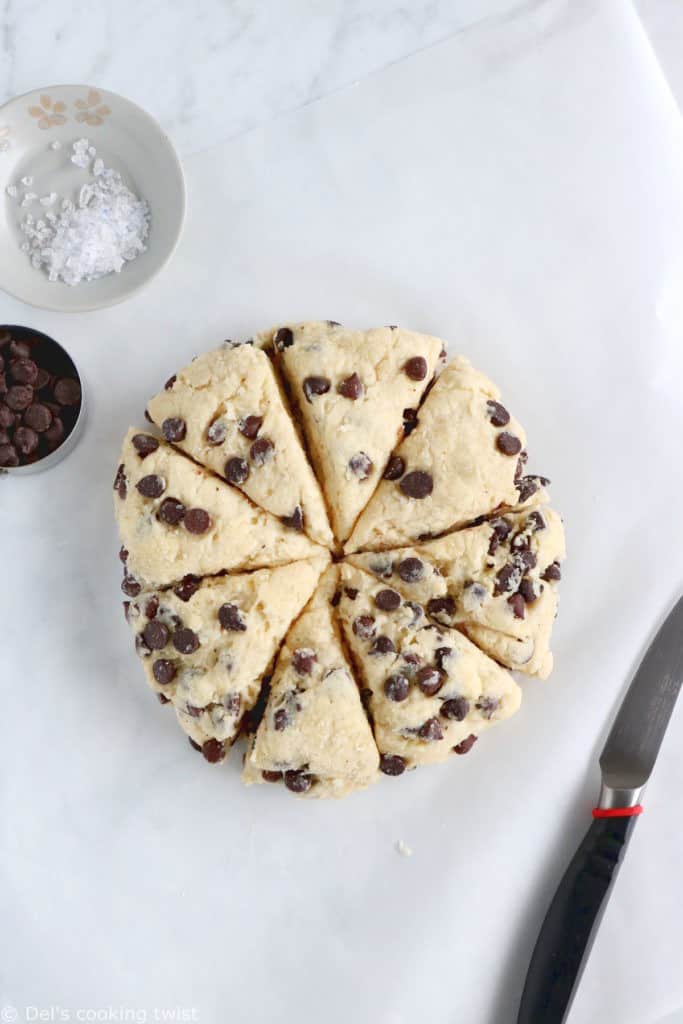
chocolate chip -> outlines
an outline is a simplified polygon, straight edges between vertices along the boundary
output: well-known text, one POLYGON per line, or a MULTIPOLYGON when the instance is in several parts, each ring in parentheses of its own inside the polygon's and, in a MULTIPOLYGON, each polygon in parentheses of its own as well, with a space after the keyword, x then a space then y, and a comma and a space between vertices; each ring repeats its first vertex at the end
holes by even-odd
POLYGON ((394 481, 399 479, 405 473, 405 462, 400 456, 392 455, 389 460, 383 474, 383 479, 394 481))
POLYGON ((371 572, 376 575, 385 578, 390 578, 393 572, 393 564, 390 558, 382 557, 372 562, 369 567, 371 572))
POLYGON ((178 652, 182 654, 190 654, 194 652, 199 648, 200 644, 199 638, 193 630, 183 627, 175 630, 172 639, 173 645, 178 652))
POLYGON ((138 596, 141 590, 141 585, 137 579, 125 571, 121 585, 121 589, 127 596, 132 597, 138 596))
POLYGON ((161 685, 167 685, 172 682, 176 675, 176 667, 173 661, 166 659, 156 659, 152 666, 152 672, 157 683, 161 685))
MULTIPOLYGON (((336 589, 330 601, 332 607, 338 607, 341 599, 341 589, 336 589)), ((350 588, 344 588, 348 590, 350 588)))
POLYGON ((470 708, 470 703, 465 697, 459 696, 445 700, 440 709, 440 714, 447 719, 457 721, 463 721, 468 715, 470 708))
POLYGON ((396 591, 389 589, 383 589, 376 594, 374 598, 374 602, 381 610, 390 612, 395 610, 400 606, 401 602, 400 596, 396 591))
POLYGON ((282 771, 278 771, 262 770, 261 775, 265 782, 273 783, 281 781, 283 777, 282 771))
POLYGON ((184 602, 188 602, 200 587, 200 578, 189 573, 178 583, 173 588, 173 592, 178 598, 184 602))
POLYGON ((192 534, 196 535, 200 535, 206 532, 211 528, 212 522, 210 515, 204 509, 198 508, 192 508, 186 512, 183 521, 186 530, 192 534))
POLYGON ((331 385, 329 378, 318 376, 308 376, 303 383, 303 390, 308 402, 311 403, 313 398, 329 392, 331 385))
POLYGON ((520 619, 525 619, 525 601, 523 595, 520 593, 516 593, 507 598, 507 602, 512 609, 515 618, 520 619))
POLYGON ((164 705, 170 703, 170 699, 160 692, 157 692, 157 698, 160 704, 164 705))
POLYGON ((439 741, 443 739, 443 730, 437 718, 433 717, 425 721, 417 731, 417 735, 423 740, 430 742, 439 741))
POLYGON ((510 416, 508 412, 504 406, 498 402, 490 399, 486 404, 489 417, 493 426, 498 427, 506 426, 509 422, 510 416))
POLYGON ((309 675, 312 671, 314 663, 317 661, 317 655, 312 649, 306 648, 301 648, 294 651, 292 661, 293 666, 296 672, 300 675, 309 675))
POLYGON ((34 361, 29 358, 19 358, 13 360, 10 365, 10 373, 14 382, 18 384, 35 385, 38 374, 38 367, 34 361))
POLYGON ((193 750, 200 752, 202 751, 201 745, 196 742, 190 737, 188 737, 188 741, 193 750))
POLYGON ((365 452, 359 452, 352 456, 348 463, 350 471, 360 480, 366 480, 371 474, 373 467, 373 462, 365 452))
POLYGON ((143 477, 139 480, 136 486, 139 493, 145 497, 152 499, 159 498, 166 488, 166 482, 162 476, 155 474, 151 474, 143 477))
POLYGON ((424 380, 427 374, 428 368, 426 359, 420 355, 407 360, 403 367, 404 371, 409 378, 414 381, 420 381, 424 380))
POLYGON ((417 683, 419 687, 426 696, 434 696, 443 686, 445 679, 441 672, 434 666, 426 665, 418 671, 416 678, 417 683))
POLYGON ((208 443, 215 446, 223 443, 227 434, 227 426, 224 420, 218 418, 211 423, 207 429, 206 434, 208 443))
POLYGON ((49 449, 53 450, 61 444, 65 434, 65 430, 63 422, 60 417, 53 415, 52 422, 43 435, 47 443, 49 449))
POLYGON ((0 403, 0 429, 7 429, 13 427, 16 421, 16 418, 13 412, 4 403, 0 403))
POLYGON ((400 776, 406 770, 406 763, 404 758, 399 755, 382 754, 380 758, 380 770, 385 774, 391 776, 400 776))
POLYGON ((279 352, 290 347, 293 343, 293 333, 291 329, 286 327, 281 328, 275 333, 274 340, 275 345, 279 352))
POLYGON ((430 599, 427 605, 427 611, 430 616, 442 619, 450 619, 455 615, 456 609, 456 605, 455 600, 450 595, 430 599))
POLYGON ((184 504, 178 500, 172 497, 166 497, 160 506, 157 515, 159 519, 169 525, 174 526, 179 524, 185 515, 186 510, 184 504))
POLYGON ((148 622, 143 631, 142 635, 148 647, 152 650, 161 650, 167 645, 169 638, 169 630, 167 626, 156 620, 148 622))
POLYGON ((257 437, 263 422, 263 417, 256 415, 250 415, 240 421, 239 428, 240 433, 248 439, 253 440, 257 437))
POLYGON ((387 654, 396 652, 396 647, 392 640, 388 637, 384 635, 380 635, 372 644, 369 653, 374 656, 387 654))
POLYGON ((144 417, 149 423, 153 423, 154 422, 147 408, 145 408, 143 412, 144 417))
POLYGON ((496 436, 496 447, 501 453, 507 456, 513 456, 518 454, 522 447, 521 441, 515 435, 504 431, 496 436))
POLYGON ((533 581, 528 578, 523 578, 518 589, 518 593, 526 604, 530 604, 537 600, 539 595, 536 591, 533 581))
POLYGON ((396 702, 400 702, 408 698, 409 690, 409 681, 404 675, 396 674, 388 677, 385 682, 383 687, 386 697, 390 700, 396 702))
POLYGON ((285 707, 276 710, 273 719, 273 726, 276 731, 284 731, 291 723, 291 716, 285 707))
POLYGON ((13 443, 18 452, 25 457, 31 455, 37 450, 39 443, 39 437, 38 433, 29 427, 24 426, 20 426, 15 429, 13 437, 13 443))
POLYGON ((17 452, 13 445, 5 443, 0 445, 0 467, 7 468, 11 468, 16 467, 19 463, 19 457, 17 452))
POLYGON ((172 376, 168 378, 164 385, 164 390, 171 390, 173 387, 177 379, 177 375, 173 374, 172 376))
POLYGON ((180 442, 186 437, 186 424, 183 418, 172 417, 164 420, 162 424, 162 432, 166 440, 170 442, 180 442))
POLYGON ((128 550, 122 546, 119 550, 118 556, 121 562, 125 564, 127 561, 129 554, 128 550))
POLYGON ((145 605, 144 612, 147 619, 153 619, 156 617, 159 607, 159 600, 156 595, 152 595, 147 601, 145 605))
POLYGON ((526 523, 526 528, 531 529, 535 532, 542 530, 546 528, 546 523, 541 512, 539 511, 534 511, 529 514, 526 523))
POLYGON ((418 415, 417 410, 409 408, 403 409, 403 432, 405 437, 409 436, 418 424, 418 415))
POLYGON ((250 446, 250 458, 257 467, 261 467, 273 457, 274 449, 274 443, 269 439, 264 437, 257 440, 250 446))
POLYGON ((536 565, 537 559, 535 554, 531 549, 528 543, 528 539, 523 546, 518 546, 514 553, 515 564, 519 566, 525 571, 534 568, 536 565))
POLYGON ((408 557, 399 563, 397 571, 401 579, 405 582, 410 583, 418 581, 424 576, 424 564, 420 559, 413 557, 408 557))
POLYGON ((296 506, 292 514, 283 516, 280 518, 283 525, 299 532, 303 532, 304 522, 304 517, 303 512, 300 506, 296 506))
POLYGON ((202 754, 206 761, 210 763, 218 763, 224 760, 227 754, 227 747, 225 743, 214 738, 206 740, 202 745, 201 750, 202 754))
POLYGON ((515 589, 516 582, 519 578, 519 570, 512 564, 505 564, 497 574, 494 589, 494 596, 499 596, 515 589))
POLYGON ((159 446, 159 441, 154 437, 150 435, 141 433, 133 436, 132 443, 141 459, 143 459, 157 450, 159 446))
POLYGON ((53 417, 51 412, 47 406, 41 403, 32 403, 24 413, 24 423, 38 433, 43 433, 48 430, 52 422, 53 417))
POLYGON ((539 490, 540 484, 540 478, 533 476, 525 476, 516 481, 515 485, 519 493, 519 502, 525 502, 539 490))
POLYGON ((60 378, 55 385, 53 391, 56 402, 64 406, 77 406, 81 400, 81 387, 78 381, 72 378, 60 378))
POLYGON ((119 464, 113 485, 113 489, 117 492, 120 499, 125 500, 127 493, 127 483, 124 464, 119 464))
POLYGON ((366 615, 361 615, 356 618, 353 623, 352 628, 355 635, 363 639, 369 639, 375 634, 375 620, 372 616, 366 615))
POLYGON ((298 794, 304 793, 311 789, 314 781, 314 777, 302 770, 289 770, 284 773, 284 782, 286 787, 291 791, 298 794))
POLYGON ((453 750, 456 754, 461 755, 468 753, 471 749, 477 740, 477 736, 475 734, 471 734, 454 747, 453 750))
POLYGON ((515 485, 521 479, 523 474, 525 465, 528 460, 528 454, 526 451, 522 451, 519 456, 515 470, 514 479, 515 485))
POLYGON ((225 463, 224 473, 227 480, 234 485, 241 485, 247 480, 250 471, 247 461, 240 457, 232 457, 225 463))
POLYGON ((5 397, 5 403, 13 412, 20 412, 26 409, 32 403, 34 395, 33 388, 29 385, 16 384, 9 388, 5 397))
POLYGON ((9 345, 9 353, 14 358, 29 358, 31 353, 31 348, 28 342, 16 339, 11 339, 9 345))
POLYGON ((488 550, 488 554, 494 554, 500 544, 507 539, 511 532, 512 528, 509 522, 503 518, 499 518, 491 521, 490 525, 492 529, 488 550))
MULTIPOLYGON (((355 601, 357 597, 359 592, 357 588, 348 587, 344 587, 344 592, 350 600, 355 601)), ((337 600, 337 604, 339 603, 337 600)))
POLYGON ((185 708, 186 713, 190 716, 195 718, 199 718, 206 709, 205 708, 187 704, 185 708))
POLYGON ((410 472, 402 478, 399 485, 402 492, 407 496, 414 499, 423 499, 427 497, 432 493, 433 487, 433 480, 430 474, 420 470, 410 472))
POLYGON ((354 373, 340 382, 337 387, 338 393, 350 400, 354 401, 361 397, 363 393, 363 385, 358 374, 354 373))
POLYGON ((406 601, 404 607, 410 608, 412 612, 412 617, 409 624, 411 626, 415 625, 424 615, 424 611, 421 605, 412 601, 406 601))
POLYGON ((326 320, 327 324, 331 327, 342 327, 341 323, 334 320, 326 320))
POLYGON ((544 580, 549 582, 554 581, 559 581, 561 578, 561 570, 559 562, 555 561, 546 567, 541 577, 544 580))
POLYGON ((238 606, 231 603, 225 603, 219 608, 218 615, 219 622, 223 629, 236 632, 243 632, 247 630, 247 625, 238 606))
POLYGON ((500 701, 497 698, 481 696, 476 702, 475 707, 482 715, 485 719, 491 719, 491 718, 500 705, 500 701))

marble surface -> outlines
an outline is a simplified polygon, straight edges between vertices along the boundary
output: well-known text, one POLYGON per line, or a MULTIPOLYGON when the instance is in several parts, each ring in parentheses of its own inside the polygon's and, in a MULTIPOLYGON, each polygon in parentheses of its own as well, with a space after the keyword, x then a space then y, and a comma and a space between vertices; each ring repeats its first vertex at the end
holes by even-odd
MULTIPOLYGON (((186 159, 190 209, 185 237, 173 262, 147 290, 118 308, 74 317, 35 311, 0 295, 0 322, 28 322, 62 339, 80 365, 91 397, 88 430, 70 458, 49 474, 0 482, 3 743, 0 749, 0 912, 5 938, 0 965, 0 1007, 53 1009, 54 1021, 88 1008, 100 1020, 250 1021, 257 1024, 512 1023, 526 966, 547 901, 587 822, 597 788, 596 754, 625 681, 683 579, 678 542, 683 483, 677 472, 682 427, 683 307, 680 296, 683 224, 683 128, 671 94, 638 20, 621 0, 547 0, 480 24, 304 109, 269 117, 249 133, 186 159), (215 771, 197 759, 144 685, 121 614, 111 487, 119 441, 129 422, 140 422, 145 400, 179 364, 226 336, 245 337, 263 324, 308 316, 361 324, 399 322, 442 335, 497 380, 531 438, 533 467, 554 477, 553 498, 566 517, 570 555, 556 634, 557 671, 547 684, 525 684, 523 712, 458 763, 383 785, 337 806, 300 804, 275 788, 247 791, 239 785, 237 759, 215 771), (400 838, 415 851, 410 859, 395 853, 400 838)), ((681 837, 675 813, 683 783, 679 706, 573 1011, 571 1024, 682 1024, 683 980, 680 975, 681 837)))
MULTIPOLYGON (((81 0, 9 0, 3 5, 0 35, 0 102, 43 85, 84 82, 108 88, 144 105, 162 123, 184 155, 209 147, 317 99, 472 26, 491 20, 513 21, 536 8, 542 9, 546 0, 356 0, 289 0, 261 4, 250 0, 197 0, 191 5, 161 0, 106 0, 85 6, 81 0)), ((638 0, 638 9, 675 90, 683 98, 683 73, 680 55, 683 38, 683 7, 678 0, 638 0)))

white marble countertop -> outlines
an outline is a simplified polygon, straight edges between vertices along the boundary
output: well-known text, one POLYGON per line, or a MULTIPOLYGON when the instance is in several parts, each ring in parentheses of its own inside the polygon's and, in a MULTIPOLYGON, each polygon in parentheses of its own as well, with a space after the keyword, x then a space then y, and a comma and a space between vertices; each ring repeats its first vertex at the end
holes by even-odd
MULTIPOLYGON (((3 9, 0 37, 0 101, 44 85, 79 82, 101 86, 124 95, 149 109, 175 141, 182 155, 202 150, 315 100, 487 19, 513 19, 544 0, 394 0, 291 0, 264 3, 247 0, 197 0, 190 8, 180 0, 107 0, 84 7, 80 0, 8 0, 3 9)), ((637 0, 638 9, 674 91, 683 100, 683 63, 680 58, 683 35, 683 5, 677 0, 637 0)))

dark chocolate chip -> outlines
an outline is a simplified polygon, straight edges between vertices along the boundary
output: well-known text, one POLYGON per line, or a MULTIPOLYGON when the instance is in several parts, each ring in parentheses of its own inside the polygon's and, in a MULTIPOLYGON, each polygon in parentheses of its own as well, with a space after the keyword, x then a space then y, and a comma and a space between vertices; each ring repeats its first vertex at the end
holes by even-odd
POLYGON ((384 635, 381 635, 375 639, 369 651, 370 655, 382 655, 396 652, 396 648, 394 642, 388 637, 384 635))
POLYGON ((536 591, 533 581, 528 578, 523 578, 518 589, 518 593, 526 604, 530 604, 537 600, 539 595, 536 591))
POLYGON ((143 459, 157 450, 159 446, 159 441, 154 437, 150 435, 141 433, 133 436, 132 443, 141 459, 143 459))
POLYGON ((32 403, 24 413, 24 423, 38 433, 43 433, 47 431, 51 424, 53 419, 52 413, 48 407, 41 403, 32 403))
POLYGON ((10 374, 14 382, 18 384, 35 385, 38 374, 38 367, 34 361, 29 358, 19 358, 13 360, 10 365, 10 374))
POLYGON ((136 486, 139 493, 145 497, 155 499, 161 496, 166 488, 166 482, 162 476, 155 474, 151 474, 143 477, 139 480, 136 486))
POLYGON ((521 593, 516 593, 507 598, 507 602, 512 609, 515 618, 520 619, 525 619, 525 600, 521 593))
POLYGON ((443 703, 440 710, 440 714, 447 719, 457 721, 463 721, 468 715, 470 708, 470 703, 465 697, 459 696, 458 697, 450 698, 443 703))
POLYGON ((206 709, 204 707, 200 707, 189 704, 185 706, 186 713, 192 717, 199 718, 206 709))
POLYGON ((119 558, 121 562, 125 564, 128 558, 129 553, 127 549, 122 546, 119 550, 119 558))
POLYGON ((501 453, 507 456, 512 456, 516 455, 521 451, 522 445, 520 440, 515 435, 504 431, 496 436, 496 447, 501 453))
POLYGON ((380 758, 380 770, 385 774, 391 776, 400 776, 406 770, 406 763, 404 758, 399 755, 382 754, 380 758))
POLYGON ((229 483, 236 485, 241 485, 247 480, 250 471, 249 466, 245 459, 235 456, 226 461, 224 471, 225 476, 229 483))
POLYGON ((433 480, 430 474, 420 470, 410 472, 401 479, 399 485, 403 493, 407 496, 414 499, 423 499, 427 497, 432 493, 433 487, 433 480))
POLYGON ((528 545, 528 540, 525 545, 519 547, 515 550, 514 557, 516 565, 521 566, 524 571, 534 568, 536 565, 537 559, 535 554, 528 545))
POLYGON ((409 436, 418 424, 418 415, 417 410, 409 408, 403 409, 403 432, 405 437, 409 436))
POLYGON ((528 454, 526 451, 522 451, 519 456, 516 467, 514 477, 515 484, 517 485, 518 481, 521 480, 524 471, 524 467, 528 460, 528 454))
POLYGON ((201 750, 202 754, 206 761, 210 763, 218 763, 224 760, 227 754, 227 744, 214 738, 206 740, 202 745, 201 750))
POLYGON ((329 392, 331 385, 329 378, 318 376, 308 376, 303 383, 303 391, 308 402, 311 403, 313 398, 329 392))
POLYGON ((170 699, 160 692, 157 692, 157 698, 160 704, 164 705, 170 703, 170 699))
POLYGON ((186 530, 192 534, 196 535, 200 535, 206 532, 211 528, 212 522, 210 515, 204 509, 198 508, 193 508, 186 511, 183 521, 186 530))
POLYGON ((173 417, 164 420, 162 424, 162 432, 166 440, 170 442, 180 442, 186 437, 186 424, 183 418, 173 417))
POLYGON ((477 740, 477 736, 475 734, 471 734, 454 747, 453 750, 456 754, 461 755, 468 753, 471 749, 477 740))
POLYGON ((125 572, 121 585, 121 589, 128 597, 136 597, 141 592, 141 584, 131 575, 125 572))
POLYGON ((308 648, 301 648, 294 651, 292 661, 293 666, 296 672, 300 675, 308 675, 312 672, 314 664, 317 660, 317 656, 315 652, 308 648))
POLYGON ((510 415, 504 406, 498 402, 490 399, 487 403, 487 411, 492 425, 496 427, 502 427, 507 425, 510 419, 510 415))
POLYGON ((385 557, 381 557, 371 563, 369 567, 371 572, 376 575, 385 578, 390 578, 393 572, 393 564, 390 558, 385 557))
POLYGON ((526 525, 528 530, 530 528, 535 532, 542 530, 546 528, 546 523, 541 512, 539 511, 533 511, 528 515, 526 525))
POLYGON ((559 581, 561 578, 561 570, 559 562, 555 561, 546 567, 541 577, 544 580, 549 582, 554 581, 559 581))
POLYGON ((420 559, 413 557, 408 557, 400 562, 397 570, 400 577, 404 582, 410 583, 418 581, 424 576, 424 564, 420 559))
POLYGON ((153 421, 148 409, 146 408, 145 408, 143 413, 144 417, 149 423, 153 423, 155 421, 153 421))
POLYGON ((161 685, 167 685, 172 682, 176 675, 176 667, 173 661, 166 659, 156 659, 152 666, 152 672, 157 683, 161 685))
POLYGON ((11 468, 16 467, 19 463, 19 457, 17 452, 13 445, 5 443, 0 445, 0 467, 7 468, 11 468))
POLYGON ((491 521, 490 525, 492 529, 488 550, 488 554, 494 554, 500 544, 504 542, 510 535, 512 528, 509 522, 503 518, 499 518, 491 521))
POLYGON ((350 459, 348 464, 351 471, 359 480, 366 480, 371 475, 373 467, 373 462, 365 452, 360 452, 353 455, 350 459))
POLYGON ((125 500, 127 493, 127 482, 125 474, 125 468, 123 464, 119 464, 113 485, 113 489, 117 492, 120 499, 125 500))
POLYGON ((200 578, 189 573, 178 583, 173 588, 173 592, 178 598, 184 602, 189 601, 199 588, 200 584, 200 578))
POLYGON ((456 607, 455 600, 449 595, 430 599, 427 605, 427 611, 430 616, 437 618, 443 618, 450 619, 455 615, 456 607))
POLYGON ((261 775, 265 782, 273 783, 281 781, 283 777, 282 771, 278 771, 262 770, 261 775))
POLYGON ((220 418, 218 418, 211 423, 207 429, 206 434, 208 443, 215 446, 223 443, 227 434, 227 426, 224 420, 220 418))
POLYGON ((362 382, 358 374, 354 373, 340 382, 337 387, 338 393, 350 400, 354 401, 360 398, 364 391, 362 382))
POLYGON ((414 625, 424 616, 424 610, 420 604, 412 601, 406 601, 404 606, 410 608, 412 612, 412 616, 409 625, 414 625))
POLYGON ((421 356, 416 356, 407 360, 403 367, 404 371, 409 378, 414 381, 420 381, 424 380, 427 374, 428 368, 427 362, 425 358, 421 356))
POLYGON ((416 680, 419 687, 426 696, 434 696, 442 687, 445 680, 443 675, 439 669, 434 666, 426 665, 419 670, 416 677, 416 680))
POLYGON ((494 589, 494 596, 499 596, 502 594, 512 591, 515 587, 516 582, 519 578, 519 571, 514 564, 505 564, 497 574, 494 589))
POLYGON ((6 405, 14 412, 20 412, 26 409, 32 403, 34 395, 33 388, 29 385, 16 384, 9 388, 4 400, 6 405))
POLYGON ((72 378, 62 378, 56 381, 53 392, 56 402, 64 406, 77 406, 81 400, 81 388, 79 382, 72 378))
POLYGON ((159 519, 169 525, 174 526, 179 524, 182 520, 186 511, 185 506, 178 500, 172 497, 166 497, 160 506, 157 515, 159 519))
POLYGON ((304 517, 303 512, 300 506, 296 506, 292 514, 280 517, 283 525, 299 532, 303 532, 304 522, 304 517))
POLYGON ((240 433, 248 439, 253 441, 257 437, 263 422, 263 417, 254 414, 246 417, 240 421, 239 428, 240 433))
POLYGON ((400 606, 401 602, 400 596, 396 591, 389 589, 384 589, 375 594, 374 601, 378 608, 384 611, 394 611, 400 606))
POLYGON ((404 675, 396 674, 388 677, 384 683, 384 693, 389 700, 396 702, 404 701, 408 697, 409 691, 409 681, 404 675))
POLYGON ((201 745, 196 742, 190 737, 188 737, 188 741, 193 750, 200 752, 202 751, 201 745))
POLYGON ((153 619, 156 617, 159 607, 159 600, 156 595, 152 595, 146 602, 144 612, 147 619, 153 619))
POLYGON ((500 705, 500 701, 497 698, 481 696, 476 702, 475 707, 482 715, 485 719, 491 719, 491 718, 500 705))
POLYGON ((254 441, 250 448, 250 457, 252 461, 257 467, 261 467, 273 457, 274 451, 274 443, 269 439, 264 437, 254 441))
POLYGON ((541 478, 534 476, 525 476, 517 480, 515 485, 519 493, 519 502, 525 502, 539 490, 541 478))
POLYGON ((279 352, 290 347, 293 343, 293 333, 291 329, 286 327, 282 327, 274 334, 274 343, 279 352))
POLYGON ((173 374, 172 376, 168 378, 164 385, 164 390, 171 390, 173 387, 177 379, 177 375, 173 374))
POLYGON ((417 735, 423 740, 430 742, 439 741, 443 739, 443 730, 437 718, 433 717, 424 722, 417 731, 417 735))
POLYGON ((172 641, 175 648, 180 654, 190 654, 196 651, 200 645, 199 639, 194 631, 188 628, 177 628, 173 634, 172 641))
POLYGON ((284 782, 286 787, 291 791, 298 794, 304 793, 311 789, 314 781, 314 777, 302 770, 289 770, 284 773, 284 782))
MULTIPOLYGON (((338 607, 341 599, 341 589, 336 589, 330 601, 332 607, 338 607)), ((348 590, 350 588, 344 588, 348 590)))
POLYGON ((400 479, 403 475, 405 471, 405 461, 399 456, 393 455, 390 458, 384 471, 383 477, 384 479, 394 481, 400 479))
POLYGON ((152 650, 161 650, 167 645, 169 638, 169 630, 167 626, 160 622, 154 619, 148 622, 143 631, 142 635, 148 647, 152 650))
POLYGON ((354 621, 352 627, 353 633, 363 639, 369 639, 374 635, 376 627, 374 617, 367 615, 360 615, 354 621))
POLYGON ((225 603, 219 608, 218 615, 219 622, 223 629, 236 632, 243 632, 247 630, 247 625, 238 606, 231 603, 225 603))
POLYGON ((22 456, 31 456, 37 449, 40 441, 38 433, 29 427, 24 426, 20 426, 15 429, 13 437, 13 445, 22 456))
POLYGON ((357 588, 348 587, 344 587, 344 592, 350 600, 355 601, 357 597, 359 592, 357 588))
POLYGON ((53 450, 61 444, 65 434, 65 428, 62 420, 59 416, 53 415, 52 422, 43 435, 50 450, 53 450))
POLYGON ((285 707, 276 710, 273 719, 273 726, 276 731, 284 731, 291 723, 291 716, 285 707))

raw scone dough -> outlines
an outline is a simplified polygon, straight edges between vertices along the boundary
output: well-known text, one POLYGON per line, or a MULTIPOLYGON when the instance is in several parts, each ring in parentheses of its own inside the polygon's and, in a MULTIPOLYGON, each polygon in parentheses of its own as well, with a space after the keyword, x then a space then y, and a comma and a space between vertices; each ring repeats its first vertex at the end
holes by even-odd
POLYGON ((452 753, 465 754, 485 728, 512 715, 519 708, 521 692, 511 675, 484 654, 459 631, 430 625, 420 604, 403 601, 397 591, 347 563, 341 569, 342 592, 339 609, 345 636, 365 689, 364 693, 381 757, 380 766, 384 774, 399 775, 409 767, 446 760, 452 753))
POLYGON ((191 573, 200 576, 214 574, 223 570, 248 569, 285 563, 319 554, 321 549, 304 534, 288 528, 267 513, 255 507, 237 490, 229 486, 173 448, 148 434, 131 428, 126 436, 114 485, 115 511, 123 546, 127 554, 124 589, 131 597, 141 585, 151 587, 168 585, 191 573))
POLYGON ((378 757, 371 730, 361 704, 360 695, 342 648, 332 605, 337 585, 338 569, 330 566, 305 611, 290 631, 276 664, 265 713, 246 756, 243 778, 246 783, 282 781, 293 793, 314 797, 341 797, 368 786, 377 777, 378 757))
POLYGON ((321 491, 305 455, 293 422, 285 408, 272 364, 265 352, 248 344, 220 348, 201 355, 168 381, 166 387, 148 403, 148 413, 165 436, 193 458, 244 491, 253 502, 278 518, 301 523, 304 530, 316 542, 331 548, 333 540, 321 491))
POLYGON ((382 480, 369 503, 361 515, 345 548, 347 552, 394 547, 439 534, 467 523, 502 506, 515 506, 540 488, 544 478, 524 476, 526 436, 522 428, 500 403, 498 389, 463 358, 456 356, 442 372, 420 410, 417 428, 396 448, 387 471, 391 478, 382 480))
POLYGON ((552 669, 550 637, 557 606, 557 583, 560 578, 560 563, 565 557, 564 531, 560 517, 552 508, 545 507, 517 513, 506 513, 486 522, 413 547, 349 556, 350 563, 371 573, 408 599, 419 603, 433 620, 448 626, 461 626, 472 640, 492 657, 506 666, 545 679, 552 669))
POLYGON ((291 324, 259 336, 259 343, 273 348, 287 382, 292 400, 298 409, 312 460, 326 497, 336 538, 342 542, 347 539, 357 518, 371 496, 385 468, 391 451, 403 435, 404 421, 412 426, 412 417, 435 372, 443 345, 440 339, 397 328, 377 328, 366 331, 348 330, 326 321, 291 324))
POLYGON ((186 578, 172 589, 145 592, 125 604, 127 618, 135 637, 135 645, 149 683, 165 703, 171 701, 181 726, 210 761, 222 760, 237 735, 243 717, 256 703, 264 674, 269 667, 288 628, 309 599, 330 557, 325 554, 275 569, 262 569, 251 573, 200 580, 195 577, 186 578))

